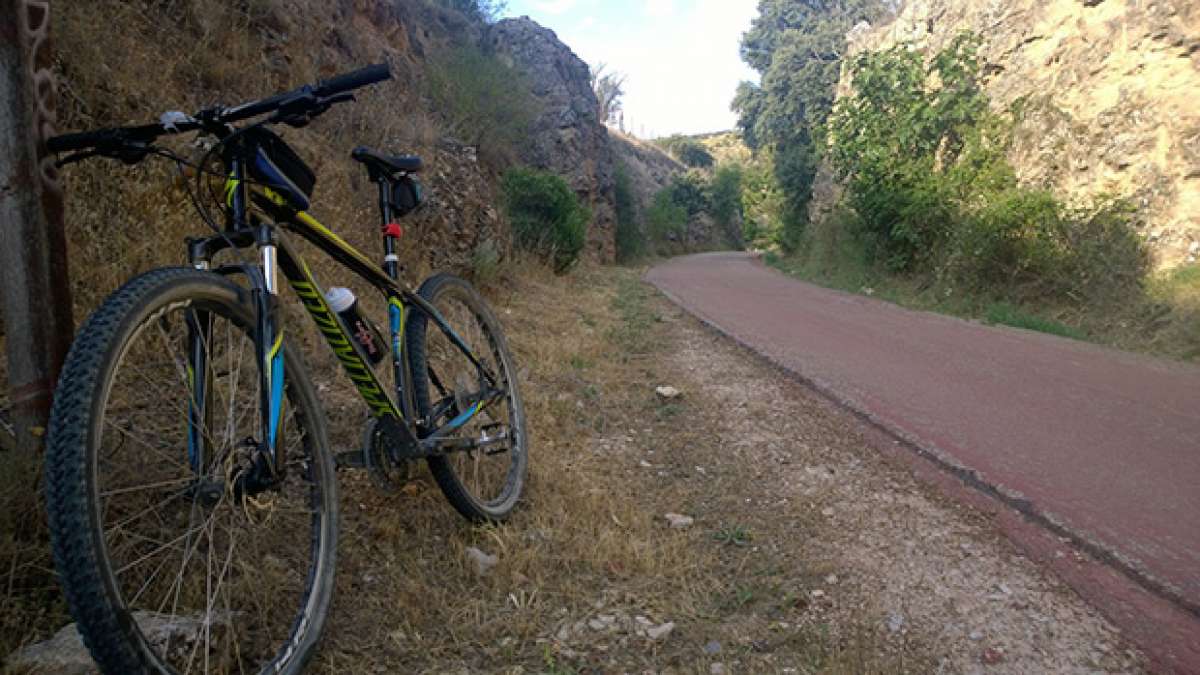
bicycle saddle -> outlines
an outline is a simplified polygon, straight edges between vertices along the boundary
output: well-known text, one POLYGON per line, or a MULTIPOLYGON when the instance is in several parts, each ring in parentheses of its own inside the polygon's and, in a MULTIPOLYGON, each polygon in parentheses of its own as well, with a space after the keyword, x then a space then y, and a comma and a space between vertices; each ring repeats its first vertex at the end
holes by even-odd
POLYGON ((422 161, 420 157, 413 155, 404 155, 396 156, 384 154, 364 146, 359 146, 352 151, 352 158, 356 161, 363 163, 367 167, 372 179, 380 177, 392 178, 399 173, 412 173, 419 172, 422 168, 422 161))

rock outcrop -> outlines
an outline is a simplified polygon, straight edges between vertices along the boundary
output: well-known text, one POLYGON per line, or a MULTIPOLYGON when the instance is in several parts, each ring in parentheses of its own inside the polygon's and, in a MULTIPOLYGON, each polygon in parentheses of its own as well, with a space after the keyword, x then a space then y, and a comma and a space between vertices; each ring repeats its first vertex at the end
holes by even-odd
MULTIPOLYGON (((858 26, 849 34, 850 52, 881 49, 903 42, 936 52, 966 28, 982 36, 981 61, 994 107, 999 109, 1023 101, 1010 157, 1023 183, 1049 187, 1070 200, 1108 194, 1132 198, 1142 210, 1145 236, 1162 268, 1195 261, 1200 247, 1200 106, 1196 104, 1200 83, 1200 4, 1187 0, 910 0, 893 23, 877 27, 858 26)), ((827 206, 837 193, 824 177, 816 187, 817 207, 827 206)))
POLYGON ((655 145, 621 133, 617 131, 609 131, 615 161, 624 167, 630 180, 630 184, 637 208, 639 213, 645 213, 657 193, 668 186, 675 176, 686 171, 686 167, 655 145))
POLYGON ((598 119, 598 102, 591 87, 588 66, 556 37, 554 32, 525 17, 502 20, 490 28, 485 39, 490 49, 510 65, 525 73, 541 109, 533 123, 530 143, 520 149, 521 160, 534 167, 550 170, 563 176, 592 211, 592 220, 587 237, 586 257, 604 263, 614 262, 615 256, 615 208, 612 153, 606 128, 598 119))
MULTIPOLYGON (((626 171, 640 221, 644 222, 644 215, 650 207, 656 194, 669 186, 676 177, 687 172, 688 168, 653 143, 643 141, 610 129, 609 133, 615 162, 626 171)), ((677 241, 672 234, 672 239, 686 250, 705 250, 729 247, 742 248, 740 214, 726 227, 720 226, 710 214, 702 211, 690 217, 686 229, 677 241)))

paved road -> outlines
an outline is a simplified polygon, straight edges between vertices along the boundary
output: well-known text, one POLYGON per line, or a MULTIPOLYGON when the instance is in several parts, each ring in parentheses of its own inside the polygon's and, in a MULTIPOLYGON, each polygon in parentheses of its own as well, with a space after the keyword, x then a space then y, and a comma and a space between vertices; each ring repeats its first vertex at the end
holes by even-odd
POLYGON ((740 252, 678 257, 649 270, 646 278, 702 319, 796 373, 884 427, 953 464, 963 466, 1014 500, 1028 500, 1028 509, 1113 553, 1194 616, 1200 607, 1200 368, 1131 354, 1033 332, 985 326, 945 316, 907 310, 885 302, 813 286, 784 276, 740 252))

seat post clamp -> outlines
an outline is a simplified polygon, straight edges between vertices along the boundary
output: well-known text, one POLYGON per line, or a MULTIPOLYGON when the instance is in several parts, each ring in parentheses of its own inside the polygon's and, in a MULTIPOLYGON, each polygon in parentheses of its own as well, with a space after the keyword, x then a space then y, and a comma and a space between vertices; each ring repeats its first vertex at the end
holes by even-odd
POLYGON ((385 236, 397 239, 401 238, 403 235, 403 230, 399 223, 391 222, 382 227, 382 231, 385 236))

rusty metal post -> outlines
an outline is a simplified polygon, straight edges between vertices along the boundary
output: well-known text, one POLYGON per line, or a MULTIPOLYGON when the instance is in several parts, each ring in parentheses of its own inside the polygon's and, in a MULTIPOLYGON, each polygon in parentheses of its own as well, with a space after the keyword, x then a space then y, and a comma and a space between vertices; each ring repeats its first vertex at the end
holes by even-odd
POLYGON ((17 445, 9 466, 36 466, 48 417, 53 387, 73 336, 72 306, 67 265, 62 193, 53 159, 45 152, 45 140, 54 133, 54 93, 49 36, 50 22, 50 0, 0 0, 0 286, 6 341, 11 418, 17 445))

